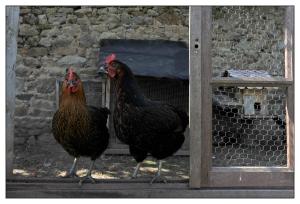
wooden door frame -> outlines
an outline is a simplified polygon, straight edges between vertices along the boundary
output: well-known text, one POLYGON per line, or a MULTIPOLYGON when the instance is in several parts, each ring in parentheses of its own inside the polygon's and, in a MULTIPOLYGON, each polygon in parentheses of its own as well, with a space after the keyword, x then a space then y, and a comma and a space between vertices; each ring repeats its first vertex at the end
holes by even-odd
POLYGON ((194 188, 205 187, 209 184, 209 174, 211 163, 211 155, 211 125, 212 122, 209 117, 212 113, 211 100, 212 102, 210 80, 212 74, 211 63, 211 16, 211 6, 192 6, 190 9, 190 88, 189 92, 190 98, 190 104, 189 108, 190 122, 190 187, 194 188))
POLYGON ((6 178, 12 175, 13 168, 14 148, 14 127, 15 99, 15 87, 16 77, 15 73, 17 50, 17 43, 19 15, 20 10, 18 6, 6 6, 6 82, 6 122, 5 120, 6 126, 6 178))
POLYGON ((246 81, 242 80, 222 79, 212 78, 211 46, 212 26, 212 8, 208 6, 192 6, 190 10, 190 109, 190 187, 194 188, 207 187, 294 187, 294 73, 294 6, 286 6, 285 25, 284 29, 285 33, 285 78, 281 80, 267 81, 258 81, 254 79, 250 79, 246 81), (274 87, 281 86, 287 88, 287 103, 286 107, 287 135, 287 167, 213 167, 211 163, 212 149, 212 86, 240 85, 260 84, 274 87))

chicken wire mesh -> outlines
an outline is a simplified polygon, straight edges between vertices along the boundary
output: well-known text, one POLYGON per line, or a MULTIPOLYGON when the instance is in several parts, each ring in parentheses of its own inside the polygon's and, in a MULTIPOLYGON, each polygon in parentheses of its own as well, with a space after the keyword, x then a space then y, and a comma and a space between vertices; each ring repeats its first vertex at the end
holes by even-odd
POLYGON ((281 77, 284 76, 284 28, 284 20, 285 8, 277 6, 220 6, 216 7, 212 7, 212 54, 213 76, 218 76, 226 70, 235 68, 239 69, 258 70, 263 70, 267 71, 273 76, 281 77))
MULTIPOLYGON (((287 166, 287 158, 286 129, 285 119, 286 88, 270 87, 263 87, 229 86, 225 87, 213 87, 213 102, 212 106, 213 110, 212 129, 213 135, 212 142, 213 166, 287 166)), ((212 65, 213 77, 233 77, 242 80, 249 78, 257 80, 270 80, 284 78, 284 22, 285 8, 277 6, 219 6, 212 8, 212 65)))
POLYGON ((259 89, 256 87, 219 87, 214 89, 213 94, 213 120, 212 118, 213 138, 212 152, 213 158, 213 166, 286 166, 287 162, 286 127, 285 120, 286 88, 281 88, 267 87, 259 89))
POLYGON ((152 100, 163 101, 171 104, 182 109, 183 110, 188 113, 189 105, 189 84, 188 80, 163 79, 159 79, 146 77, 138 77, 138 82, 143 92, 146 96, 152 100))

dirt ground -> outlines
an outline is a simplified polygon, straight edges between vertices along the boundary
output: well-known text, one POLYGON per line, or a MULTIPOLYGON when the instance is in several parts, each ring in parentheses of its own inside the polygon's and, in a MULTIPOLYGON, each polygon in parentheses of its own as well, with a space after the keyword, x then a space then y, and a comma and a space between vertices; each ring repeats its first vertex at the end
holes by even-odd
MULTIPOLYGON (((66 153, 59 145, 54 143, 53 145, 43 146, 35 144, 22 148, 15 148, 15 155, 13 173, 14 177, 31 178, 56 178, 64 176, 72 165, 73 158, 66 153)), ((136 165, 135 159, 129 155, 105 155, 102 157, 97 159, 92 174, 93 178, 98 179, 130 179, 136 165)), ((162 176, 168 180, 187 180, 189 177, 189 157, 185 156, 173 156, 164 160, 162 168, 162 176)), ((151 179, 155 174, 157 170, 156 159, 149 157, 143 162, 138 175, 138 179, 151 179)), ((90 165, 90 159, 82 157, 78 160, 77 173, 80 177, 86 174, 90 165)))

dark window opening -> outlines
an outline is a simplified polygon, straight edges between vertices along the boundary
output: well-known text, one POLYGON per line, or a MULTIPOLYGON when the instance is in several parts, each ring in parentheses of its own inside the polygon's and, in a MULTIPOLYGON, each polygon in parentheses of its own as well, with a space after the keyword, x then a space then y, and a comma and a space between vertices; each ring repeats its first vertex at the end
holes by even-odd
POLYGON ((261 103, 257 102, 255 102, 254 105, 254 110, 259 112, 260 110, 261 112, 261 103))

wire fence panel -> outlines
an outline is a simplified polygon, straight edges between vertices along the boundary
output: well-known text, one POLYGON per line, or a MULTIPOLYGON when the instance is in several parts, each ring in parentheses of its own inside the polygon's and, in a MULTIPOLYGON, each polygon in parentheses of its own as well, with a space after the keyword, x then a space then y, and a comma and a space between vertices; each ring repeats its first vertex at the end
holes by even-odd
MULTIPOLYGON (((232 86, 228 85, 227 87, 213 87, 212 98, 213 103, 212 130, 213 135, 212 142, 212 165, 221 167, 230 166, 287 166, 286 124, 285 120, 286 114, 286 88, 272 87, 262 87, 232 86)), ((212 26, 212 55, 213 77, 231 77, 242 81, 248 78, 259 80, 283 79, 284 75, 284 20, 285 8, 277 6, 219 6, 212 9, 212 15, 213 19, 212 26)))
POLYGON ((250 87, 243 89, 236 87, 220 87, 214 89, 213 96, 213 144, 212 148, 213 158, 213 166, 286 166, 287 162, 286 129, 285 116, 286 94, 285 96, 286 88, 281 88, 267 87, 260 89, 250 87))
POLYGON ((226 70, 229 69, 236 69, 263 70, 267 71, 273 76, 284 77, 284 51, 285 47, 284 42, 284 19, 285 7, 271 6, 221 6, 219 7, 213 7, 212 12, 213 19, 212 22, 212 54, 213 76, 218 76, 226 70))

